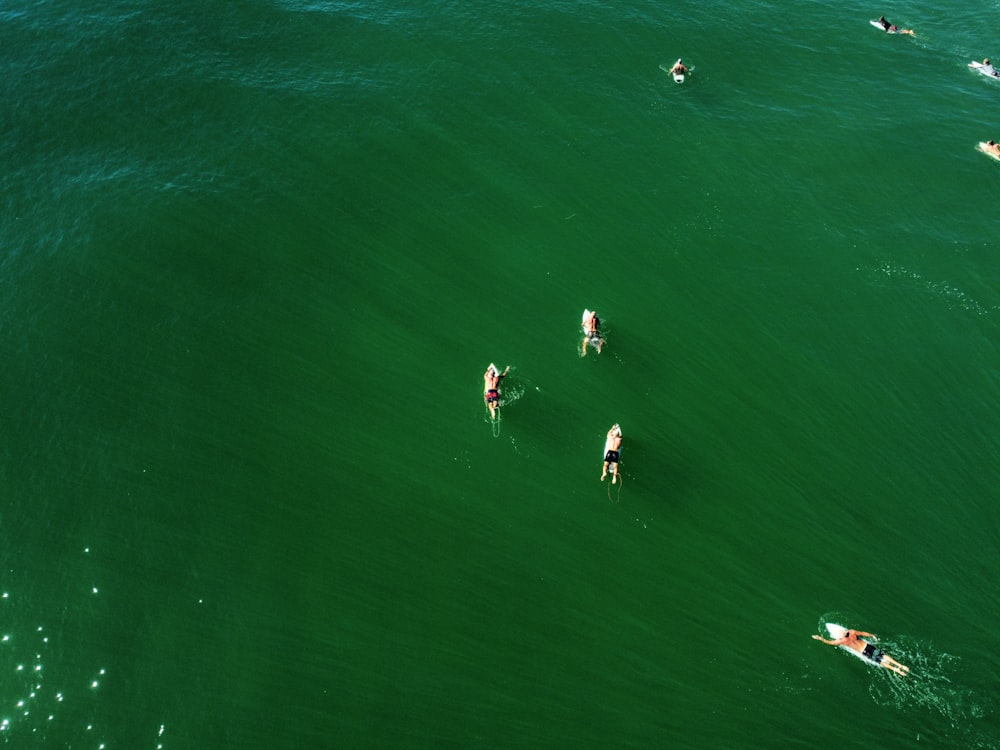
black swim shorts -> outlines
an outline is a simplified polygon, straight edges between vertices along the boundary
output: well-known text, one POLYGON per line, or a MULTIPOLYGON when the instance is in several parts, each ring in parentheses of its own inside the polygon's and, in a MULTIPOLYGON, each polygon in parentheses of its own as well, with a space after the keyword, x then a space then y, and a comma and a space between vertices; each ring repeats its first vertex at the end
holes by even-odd
POLYGON ((873 644, 867 643, 863 651, 862 655, 875 663, 881 663, 884 656, 884 651, 877 649, 873 644))

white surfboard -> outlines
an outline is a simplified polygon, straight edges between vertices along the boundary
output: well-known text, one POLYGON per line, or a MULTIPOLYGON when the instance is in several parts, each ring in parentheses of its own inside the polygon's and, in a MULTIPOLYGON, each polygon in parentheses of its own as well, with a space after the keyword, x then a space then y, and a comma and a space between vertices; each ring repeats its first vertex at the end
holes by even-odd
POLYGON ((991 147, 985 142, 978 142, 977 149, 996 160, 1000 160, 1000 155, 991 147))
MULTIPOLYGON (((831 639, 835 640, 846 637, 848 630, 842 626, 834 623, 824 623, 831 639)), ((868 659, 860 652, 842 645, 837 648, 839 648, 853 655, 874 666, 879 666, 868 659)), ((865 638, 859 638, 865 642, 870 643, 865 638)))
POLYGON ((1000 73, 992 65, 985 65, 982 63, 977 61, 973 61, 968 64, 968 67, 986 76, 994 78, 1000 78, 1000 73))

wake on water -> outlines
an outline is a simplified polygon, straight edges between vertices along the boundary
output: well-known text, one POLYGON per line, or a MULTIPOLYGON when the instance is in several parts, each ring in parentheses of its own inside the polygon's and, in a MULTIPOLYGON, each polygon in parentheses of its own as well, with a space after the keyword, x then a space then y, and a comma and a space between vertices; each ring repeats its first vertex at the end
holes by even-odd
POLYGON ((500 389, 500 397, 497 408, 496 417, 492 419, 488 408, 484 403, 483 414, 483 421, 489 423, 492 431, 493 437, 498 438, 501 436, 502 428, 502 422, 505 410, 521 399, 528 389, 522 384, 513 384, 509 386, 502 386, 500 389))
POLYGON ((961 658, 936 649, 931 645, 906 637, 884 642, 886 651, 910 667, 910 674, 906 680, 881 680, 873 682, 870 687, 870 693, 877 703, 903 709, 913 707, 930 708, 949 720, 952 727, 966 726, 969 721, 984 718, 992 709, 993 699, 987 695, 978 695, 970 688, 963 688, 957 679, 961 658))
POLYGON ((500 408, 506 408, 512 406, 523 397, 528 389, 522 384, 517 383, 505 388, 501 388, 500 397, 500 408))
POLYGON ((987 315, 996 310, 996 305, 983 305, 962 290, 946 282, 927 279, 913 270, 886 262, 870 270, 873 283, 890 283, 885 280, 892 280, 893 285, 912 288, 917 291, 945 301, 949 306, 967 311, 980 316, 987 315))
MULTIPOLYGON (((907 636, 885 639, 879 637, 878 644, 888 654, 911 669, 904 679, 884 668, 867 670, 870 674, 869 693, 877 705, 904 711, 919 709, 929 709, 945 718, 951 731, 959 733, 962 744, 967 747, 995 748, 1000 746, 997 742, 978 731, 972 722, 983 719, 994 711, 995 700, 992 696, 961 685, 959 673, 961 658, 935 648, 931 643, 907 636)), ((827 613, 820 620, 816 628, 821 635, 828 637, 825 627, 826 622, 840 623, 847 627, 858 619, 839 613, 827 613)))

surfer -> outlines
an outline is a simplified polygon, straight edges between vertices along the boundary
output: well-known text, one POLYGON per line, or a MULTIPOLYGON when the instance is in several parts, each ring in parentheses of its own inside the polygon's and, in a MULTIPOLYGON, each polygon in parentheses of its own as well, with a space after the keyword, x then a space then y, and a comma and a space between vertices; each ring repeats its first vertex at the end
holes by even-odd
POLYGON ((902 665, 873 644, 861 639, 861 635, 877 641, 877 636, 867 632, 848 629, 844 636, 833 640, 829 640, 815 634, 811 638, 833 646, 843 646, 857 652, 865 658, 902 676, 906 676, 910 668, 902 665))
POLYGON ((914 35, 914 31, 909 29, 901 29, 887 21, 884 16, 880 16, 878 22, 882 27, 886 33, 899 33, 903 34, 914 35))
POLYGON ((496 412, 499 405, 499 382, 509 373, 509 364, 501 374, 495 364, 491 363, 484 374, 484 399, 489 409, 491 419, 496 419, 496 412))
POLYGON ((617 423, 608 431, 605 446, 605 453, 601 481, 603 481, 610 470, 612 474, 612 484, 615 484, 619 475, 619 453, 622 441, 622 434, 619 426, 617 423))
POLYGON ((581 356, 586 356, 588 345, 592 346, 600 353, 605 341, 601 336, 600 331, 600 321, 595 311, 585 310, 582 322, 584 337, 582 345, 582 352, 581 356))
POLYGON ((973 68, 979 68, 984 74, 996 77, 1000 77, 1000 73, 993 67, 989 58, 985 58, 981 64, 974 63, 970 63, 968 67, 973 68))
POLYGON ((678 57, 678 59, 672 67, 669 72, 673 75, 686 75, 690 70, 682 63, 682 59, 678 57))

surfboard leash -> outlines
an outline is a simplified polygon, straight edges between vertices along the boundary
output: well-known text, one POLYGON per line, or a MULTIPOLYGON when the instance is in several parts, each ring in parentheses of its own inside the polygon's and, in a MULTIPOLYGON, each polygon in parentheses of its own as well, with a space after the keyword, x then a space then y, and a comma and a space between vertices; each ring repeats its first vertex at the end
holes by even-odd
POLYGON ((607 486, 607 492, 609 501, 615 504, 620 504, 621 486, 623 483, 623 477, 619 471, 618 480, 618 485, 617 492, 616 496, 612 499, 611 486, 610 482, 607 486))

